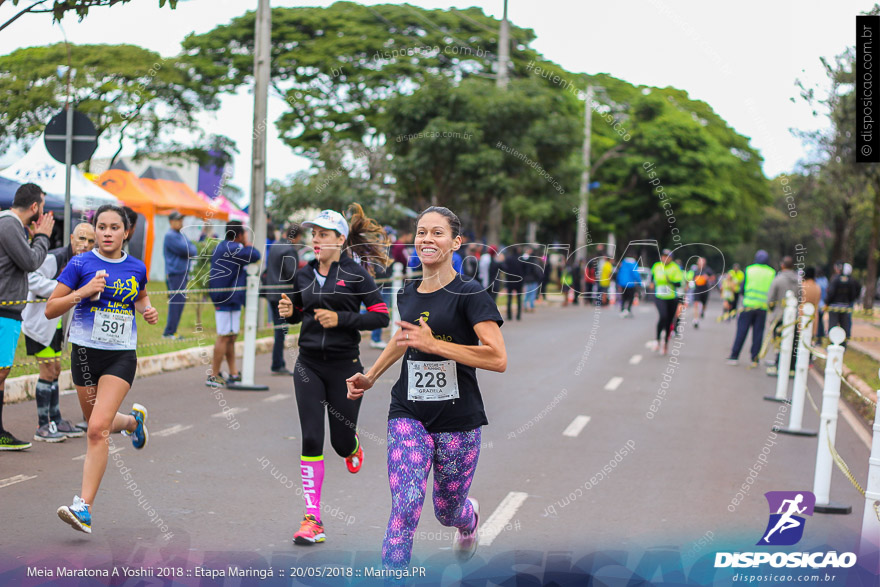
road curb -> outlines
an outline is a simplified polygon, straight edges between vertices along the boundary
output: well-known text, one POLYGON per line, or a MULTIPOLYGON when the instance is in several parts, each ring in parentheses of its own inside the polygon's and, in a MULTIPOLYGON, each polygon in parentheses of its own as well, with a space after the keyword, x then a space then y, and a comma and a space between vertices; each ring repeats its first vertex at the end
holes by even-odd
MULTIPOLYGON (((206 338, 205 343, 198 346, 162 354, 139 357, 136 379, 176 371, 200 365, 210 366, 213 350, 213 340, 206 338)), ((39 377, 38 373, 7 379, 5 386, 4 404, 18 403, 35 399, 35 388, 39 377)), ((274 336, 256 339, 256 353, 261 354, 271 352, 274 342, 274 336)), ((73 386, 70 369, 61 372, 59 379, 60 390, 72 390, 73 386)), ((289 348, 298 342, 298 334, 286 336, 285 347, 289 348)), ((236 344, 236 355, 241 356, 244 351, 244 342, 239 340, 236 344)))

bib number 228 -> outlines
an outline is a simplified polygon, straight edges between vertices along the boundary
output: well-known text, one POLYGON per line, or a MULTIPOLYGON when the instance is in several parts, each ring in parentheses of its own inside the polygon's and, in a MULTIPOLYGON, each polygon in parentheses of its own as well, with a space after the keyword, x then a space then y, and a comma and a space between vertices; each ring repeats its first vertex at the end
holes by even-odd
POLYGON ((442 361, 417 361, 409 360, 408 365, 408 399, 415 401, 441 401, 459 398, 459 393, 455 362, 450 360, 442 361))

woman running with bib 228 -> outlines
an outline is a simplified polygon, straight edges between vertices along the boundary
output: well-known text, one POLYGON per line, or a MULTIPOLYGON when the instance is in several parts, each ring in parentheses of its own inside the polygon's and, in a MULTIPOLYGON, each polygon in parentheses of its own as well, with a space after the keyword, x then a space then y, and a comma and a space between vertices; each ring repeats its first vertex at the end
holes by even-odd
POLYGON ((348 379, 348 398, 357 400, 399 359, 404 358, 399 378, 392 388, 387 437, 388 471, 392 500, 392 509, 383 544, 383 563, 386 568, 398 569, 409 565, 415 532, 425 497, 428 474, 434 469, 433 503, 436 517, 443 525, 458 528, 452 547, 460 561, 466 561, 474 555, 478 539, 479 508, 476 500, 467 496, 479 458, 482 426, 488 423, 476 377, 476 368, 502 372, 506 370, 507 356, 500 328, 503 321, 496 305, 478 281, 464 281, 452 266, 452 253, 461 246, 460 221, 454 213, 443 207, 429 207, 417 219, 415 247, 423 268, 422 280, 408 283, 398 297, 400 329, 369 371, 355 374, 348 379))
POLYGON ((91 533, 91 508, 108 462, 110 434, 121 431, 130 434, 135 449, 143 449, 148 439, 146 427, 147 409, 136 402, 128 415, 117 412, 133 382, 137 366, 135 310, 143 315, 148 324, 155 325, 158 321, 158 311, 151 306, 146 290, 147 278, 145 264, 122 251, 124 237, 129 227, 129 220, 122 209, 113 205, 103 205, 97 210, 93 220, 98 248, 73 258, 58 278, 58 284, 47 302, 45 314, 48 319, 57 318, 75 306, 69 336, 72 344, 71 372, 84 418, 88 422, 87 447, 80 497, 75 495, 72 506, 62 506, 56 511, 61 519, 82 532, 91 533))

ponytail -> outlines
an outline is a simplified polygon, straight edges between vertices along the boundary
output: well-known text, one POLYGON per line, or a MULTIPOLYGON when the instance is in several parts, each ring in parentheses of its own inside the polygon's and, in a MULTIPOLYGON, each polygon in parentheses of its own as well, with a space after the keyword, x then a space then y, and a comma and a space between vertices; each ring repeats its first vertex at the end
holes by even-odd
POLYGON ((375 269, 377 265, 385 269, 391 262, 388 252, 390 240, 383 227, 374 220, 366 216, 361 206, 355 202, 349 206, 348 212, 351 216, 349 222, 349 234, 342 248, 353 257, 357 256, 361 265, 371 273, 375 277, 375 269))

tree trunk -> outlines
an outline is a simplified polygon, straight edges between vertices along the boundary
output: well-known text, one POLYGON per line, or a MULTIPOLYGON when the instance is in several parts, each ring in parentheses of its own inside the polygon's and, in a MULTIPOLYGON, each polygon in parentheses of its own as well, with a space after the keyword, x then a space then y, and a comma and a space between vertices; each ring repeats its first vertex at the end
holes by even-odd
POLYGON ((878 241, 880 241, 880 181, 877 181, 874 186, 874 204, 872 212, 872 223, 870 240, 868 250, 868 262, 865 289, 865 294, 863 302, 865 309, 873 310, 873 305, 876 285, 878 261, 880 263, 880 251, 878 251, 878 241))

